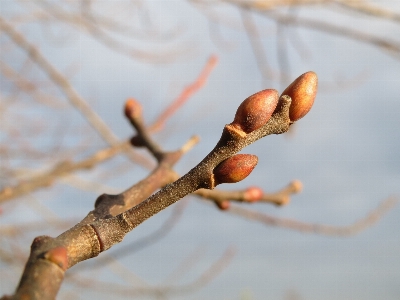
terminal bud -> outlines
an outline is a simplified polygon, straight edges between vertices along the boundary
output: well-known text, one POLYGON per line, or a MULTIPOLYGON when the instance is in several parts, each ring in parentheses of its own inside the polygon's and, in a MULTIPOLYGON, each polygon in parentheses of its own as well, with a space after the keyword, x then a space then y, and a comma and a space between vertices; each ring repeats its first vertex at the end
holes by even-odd
POLYGON ((294 122, 300 119, 306 115, 310 110, 314 102, 317 93, 318 81, 317 76, 315 72, 310 71, 303 74, 293 81, 284 91, 281 95, 287 95, 291 97, 292 101, 291 105, 289 109, 289 117, 292 122, 294 122))
POLYGON ((142 107, 140 103, 134 99, 133 98, 129 98, 126 102, 125 104, 124 111, 125 116, 129 119, 133 119, 141 117, 142 113, 142 107))

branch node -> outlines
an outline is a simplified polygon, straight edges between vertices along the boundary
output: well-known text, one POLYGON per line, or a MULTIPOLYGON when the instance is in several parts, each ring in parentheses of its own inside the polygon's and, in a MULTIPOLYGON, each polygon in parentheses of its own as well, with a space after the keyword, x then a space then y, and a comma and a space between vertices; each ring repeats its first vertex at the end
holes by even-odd
POLYGON ((242 139, 246 137, 247 136, 246 132, 245 132, 239 128, 231 124, 227 124, 226 126, 225 124, 225 129, 230 135, 234 140, 242 139))
MULTIPOLYGON (((88 224, 84 226, 83 225, 81 233, 89 238, 85 239, 87 240, 90 247, 91 252, 86 259, 98 256, 101 251, 102 253, 102 241, 95 227, 90 224, 88 224)), ((74 249, 75 251, 79 251, 79 249, 74 249)))
POLYGON ((107 202, 112 202, 113 205, 123 205, 123 198, 124 198, 121 194, 115 195, 106 194, 102 194, 96 199, 94 207, 97 208, 99 205, 104 204, 107 202))

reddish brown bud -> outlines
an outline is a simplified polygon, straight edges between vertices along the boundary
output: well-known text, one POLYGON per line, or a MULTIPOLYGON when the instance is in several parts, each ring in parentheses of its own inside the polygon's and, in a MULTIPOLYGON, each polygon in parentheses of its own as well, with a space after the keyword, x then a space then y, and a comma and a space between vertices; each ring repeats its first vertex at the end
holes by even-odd
POLYGON ((55 248, 54 248, 45 253, 44 258, 54 263, 59 266, 59 267, 65 271, 67 269, 68 265, 67 251, 66 248, 62 247, 57 247, 55 248))
POLYGON ((248 154, 237 154, 227 159, 222 162, 214 169, 213 174, 214 172, 215 185, 223 183, 233 183, 238 182, 246 178, 250 174, 257 164, 258 160, 257 156, 248 154))
POLYGON ((255 202, 259 201, 262 197, 263 196, 263 192, 260 188, 256 187, 248 187, 244 193, 244 200, 248 202, 255 202))
POLYGON ((279 99, 279 95, 277 91, 273 89, 267 89, 259 92, 247 98, 241 103, 236 112, 234 120, 231 124, 237 128, 247 133, 249 133, 261 127, 268 121, 275 109, 277 105, 279 99))
POLYGON ((130 119, 131 118, 136 118, 141 116, 142 114, 142 108, 140 103, 134 99, 132 98, 131 98, 127 100, 125 104, 124 111, 125 116, 130 119))
POLYGON ((221 200, 223 201, 215 201, 215 203, 218 207, 219 209, 224 210, 228 210, 230 207, 230 201, 226 200, 221 200))
POLYGON ((291 97, 292 101, 291 105, 289 109, 289 117, 292 122, 296 121, 300 119, 306 115, 310 110, 314 102, 317 92, 318 83, 318 79, 316 73, 310 71, 305 73, 300 76, 289 85, 284 91, 281 95, 287 95, 291 97))

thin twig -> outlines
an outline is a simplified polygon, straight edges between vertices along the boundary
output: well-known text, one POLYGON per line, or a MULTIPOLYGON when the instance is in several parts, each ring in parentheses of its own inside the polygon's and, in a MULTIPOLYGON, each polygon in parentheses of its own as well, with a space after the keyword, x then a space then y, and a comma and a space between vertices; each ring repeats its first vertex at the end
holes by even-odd
POLYGON ((381 202, 377 208, 369 212, 367 216, 347 226, 336 226, 314 223, 301 222, 297 220, 278 218, 242 207, 236 205, 231 207, 228 212, 250 220, 255 221, 270 226, 274 226, 307 233, 311 233, 332 236, 352 236, 362 231, 376 223, 381 217, 395 206, 400 201, 395 198, 390 198, 381 202))
POLYGON ((13 41, 16 44, 27 53, 27 54, 49 77, 62 91, 70 102, 84 117, 89 123, 109 145, 115 145, 119 143, 119 140, 99 116, 92 109, 73 87, 64 75, 55 68, 42 54, 42 53, 19 32, 3 18, 0 15, 0 27, 13 41))
POLYGON ((266 57, 266 52, 262 43, 260 37, 257 27, 253 21, 251 13, 249 11, 240 9, 242 22, 251 45, 255 57, 257 61, 257 66, 259 69, 261 74, 264 79, 272 79, 275 77, 274 73, 269 64, 266 57))
POLYGON ((334 4, 336 4, 346 8, 357 12, 360 13, 384 19, 385 20, 389 20, 397 22, 400 22, 400 14, 393 11, 394 10, 389 10, 376 6, 372 5, 365 1, 354 1, 341 0, 337 1, 334 1, 334 4))
POLYGON ((301 182, 297 180, 294 180, 285 187, 278 191, 274 193, 267 193, 263 192, 260 188, 253 186, 243 190, 226 191, 218 189, 208 190, 210 189, 200 189, 192 193, 197 196, 201 197, 206 200, 210 200, 215 202, 219 208, 224 209, 229 209, 229 204, 226 204, 226 202, 234 202, 257 203, 261 202, 274 204, 279 206, 283 205, 287 205, 290 201, 290 195, 295 194, 300 192, 302 188, 301 182))
MULTIPOLYGON (((218 260, 214 262, 211 266, 196 279, 188 284, 180 285, 154 286, 133 288, 131 286, 101 281, 97 281, 96 288, 92 290, 96 291, 95 292, 116 294, 129 297, 142 295, 161 296, 171 296, 192 293, 195 291, 200 289, 206 285, 222 272, 232 260, 236 252, 233 247, 229 247, 221 256, 218 260)), ((69 279, 77 286, 87 286, 87 281, 80 276, 78 281, 74 276, 69 279)), ((89 283, 91 281, 88 277, 89 283)))
POLYGON ((183 89, 179 96, 158 116, 152 125, 149 126, 148 130, 152 132, 156 132, 161 130, 164 126, 164 125, 168 118, 169 118, 195 93, 205 85, 210 74, 216 65, 218 61, 218 57, 215 55, 211 55, 203 69, 195 81, 183 89))
POLYGON ((0 203, 2 203, 20 196, 26 195, 38 189, 50 186, 58 178, 64 176, 81 169, 89 169, 102 162, 109 159, 131 147, 128 140, 108 148, 99 151, 87 158, 78 162, 62 161, 58 163, 48 171, 42 174, 34 176, 30 179, 19 182, 17 185, 3 188, 0 192, 0 203))
POLYGON ((297 17, 294 20, 292 17, 274 13, 275 14, 268 14, 267 17, 280 21, 292 26, 300 26, 305 27, 312 30, 322 31, 328 33, 342 36, 358 41, 373 45, 384 50, 385 50, 394 55, 395 58, 400 58, 400 43, 392 40, 383 38, 380 36, 376 36, 356 30, 350 29, 348 27, 344 27, 338 26, 321 21, 297 17))

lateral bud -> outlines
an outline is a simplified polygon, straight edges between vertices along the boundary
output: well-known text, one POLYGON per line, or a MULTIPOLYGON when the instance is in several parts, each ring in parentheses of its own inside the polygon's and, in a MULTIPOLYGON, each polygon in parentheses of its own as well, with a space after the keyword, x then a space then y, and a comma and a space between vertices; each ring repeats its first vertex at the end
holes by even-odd
POLYGON ((241 103, 236 112, 234 120, 230 125, 231 125, 244 132, 247 133, 253 132, 263 126, 268 121, 275 109, 277 105, 279 99, 279 95, 277 91, 273 89, 266 89, 252 95, 247 98, 241 103))
POLYGON ((54 263, 60 267, 61 269, 65 271, 67 269, 68 265, 67 251, 66 248, 62 247, 57 247, 48 251, 44 254, 44 258, 54 263))
POLYGON ((284 91, 281 95, 287 95, 291 97, 292 101, 291 105, 289 109, 289 117, 292 122, 294 122, 300 119, 306 115, 310 110, 314 102, 317 93, 318 85, 318 78, 315 72, 310 71, 301 75, 290 84, 284 91))
POLYGON ((216 185, 223 183, 235 183, 240 181, 246 178, 250 174, 257 164, 258 160, 257 156, 248 154, 237 154, 221 162, 218 166, 214 168, 213 172, 214 176, 215 184, 216 185))
POLYGON ((224 200, 220 201, 215 201, 215 203, 220 210, 228 210, 230 207, 230 201, 228 200, 224 200))
POLYGON ((263 191, 258 187, 254 187, 254 186, 246 189, 244 193, 244 201, 249 202, 255 202, 260 201, 263 195, 263 191))

